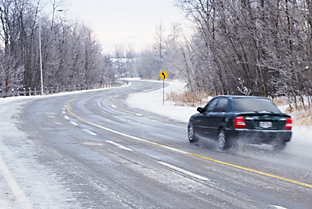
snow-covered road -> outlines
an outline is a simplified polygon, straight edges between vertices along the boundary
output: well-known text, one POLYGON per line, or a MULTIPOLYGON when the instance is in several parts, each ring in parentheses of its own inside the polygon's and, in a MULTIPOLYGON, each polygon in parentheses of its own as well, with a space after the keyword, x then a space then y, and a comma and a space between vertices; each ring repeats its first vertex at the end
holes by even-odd
MULTIPOLYGON (((186 125, 190 116, 196 112, 196 107, 179 107, 168 101, 163 105, 163 89, 151 90, 159 87, 161 83, 138 83, 133 82, 132 86, 120 88, 113 91, 86 92, 84 97, 74 95, 70 93, 46 96, 28 97, 20 97, 0 99, 0 129, 2 133, 0 137, 0 181, 2 185, 0 189, 0 208, 86 208, 79 203, 88 205, 97 204, 99 208, 103 207, 100 199, 104 197, 117 204, 116 208, 120 208, 124 204, 117 195, 113 196, 110 190, 104 190, 99 193, 90 183, 95 178, 85 178, 85 171, 94 171, 95 176, 110 187, 123 191, 116 182, 125 181, 119 185, 133 184, 133 190, 137 189, 137 183, 121 178, 114 182, 106 179, 115 178, 112 173, 124 172, 130 164, 125 159, 135 160, 134 166, 130 169, 133 175, 140 175, 140 181, 146 173, 146 167, 156 160, 156 168, 149 167, 148 172, 154 170, 149 177, 161 177, 160 182, 173 182, 163 172, 171 173, 174 169, 179 173, 186 174, 194 179, 193 171, 207 179, 214 179, 223 190, 233 191, 234 199, 249 197, 250 193, 239 189, 238 184, 246 188, 259 191, 255 196, 270 197, 263 204, 285 205, 288 201, 283 201, 286 197, 280 194, 290 194, 283 188, 288 188, 288 181, 296 180, 300 183, 291 184, 291 190, 296 191, 290 196, 296 204, 302 202, 309 203, 306 192, 306 188, 302 188, 300 182, 306 182, 310 188, 312 168, 310 164, 312 157, 311 127, 294 127, 294 136, 288 147, 283 152, 277 154, 255 149, 219 152, 210 148, 189 144, 186 134, 186 125), (262 180, 254 186, 255 179, 260 177, 256 172, 247 173, 251 176, 245 181, 241 181, 246 175, 245 171, 223 166, 201 160, 210 158, 245 167, 267 172, 269 174, 261 176, 262 180), (71 108, 84 118, 83 123, 69 114, 65 115, 71 108), (103 166, 96 165, 112 161, 111 157, 126 166, 121 168, 108 163, 103 166), (266 178, 272 174, 283 177, 288 177, 285 182, 276 179, 266 178), (117 125, 112 127, 114 133, 121 134, 107 134, 108 124, 117 125), (149 139, 153 139, 152 145, 161 145, 152 149, 146 143, 149 139), (139 113, 145 113, 149 116, 153 115, 154 120, 149 120, 139 113), (190 159, 191 153, 206 157, 190 159), (104 116, 100 118, 99 109, 108 111, 104 116), (219 172, 224 173, 226 169, 228 174, 219 179, 219 172), (280 202, 276 202, 272 195, 280 196, 280 202), (145 138, 134 143, 133 138, 140 139, 138 137, 145 138), (121 150, 125 150, 121 158, 115 156, 120 155, 121 150), (65 111, 64 104, 71 106, 65 111), (234 181, 235 186, 227 188, 234 181), (128 95, 127 104, 123 101, 128 95), (167 125, 171 122, 178 126, 167 125), (89 124, 101 124, 93 127, 89 124), (164 151, 162 144, 167 145, 164 151), (83 105, 86 101, 90 101, 87 105, 83 105), (133 174, 133 167, 137 173, 133 174), (77 162, 79 166, 71 163, 77 162), (203 162, 207 165, 201 167, 203 162), (268 184, 269 188, 262 186, 268 184), (78 147, 80 152, 75 152, 78 147), (94 164, 94 169, 89 167, 94 164), (167 130, 165 134, 161 132, 167 130)), ((185 84, 177 81, 166 82, 165 93, 184 91, 185 84)), ((162 191, 158 186, 160 203, 167 204, 162 191)), ((130 202, 138 202, 137 197, 141 197, 147 192, 143 190, 130 202)), ((210 182, 201 190, 211 187, 210 182)), ((132 176, 127 173, 119 176, 132 176)), ((151 183, 141 184, 148 187, 151 183)), ((199 194, 192 191, 194 197, 199 194)), ((169 201, 172 197, 167 195, 169 201)))

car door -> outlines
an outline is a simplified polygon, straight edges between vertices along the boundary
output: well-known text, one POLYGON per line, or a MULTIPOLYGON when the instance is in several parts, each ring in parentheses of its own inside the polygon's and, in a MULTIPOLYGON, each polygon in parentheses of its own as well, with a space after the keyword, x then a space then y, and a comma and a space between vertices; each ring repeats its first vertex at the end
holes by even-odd
POLYGON ((219 100, 219 98, 216 98, 212 100, 204 107, 204 111, 203 111, 198 119, 198 126, 197 124, 199 134, 205 137, 210 137, 212 133, 212 131, 211 131, 213 120, 212 122, 211 117, 216 106, 219 100))
POLYGON ((225 122, 226 114, 228 107, 228 99, 226 98, 220 98, 214 109, 210 112, 207 123, 209 127, 208 129, 209 133, 209 135, 215 138, 218 134, 219 128, 223 126, 225 122))

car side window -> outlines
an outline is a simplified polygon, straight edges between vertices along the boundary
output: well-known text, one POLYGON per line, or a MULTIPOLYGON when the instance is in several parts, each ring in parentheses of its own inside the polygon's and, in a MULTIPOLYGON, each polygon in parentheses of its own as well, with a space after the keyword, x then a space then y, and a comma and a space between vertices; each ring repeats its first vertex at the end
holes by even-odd
POLYGON ((216 112, 226 112, 228 104, 228 99, 226 98, 221 98, 215 107, 213 111, 216 112))
POLYGON ((210 101, 204 109, 205 109, 205 112, 211 112, 215 109, 216 105, 217 104, 219 99, 215 99, 211 101, 210 101))

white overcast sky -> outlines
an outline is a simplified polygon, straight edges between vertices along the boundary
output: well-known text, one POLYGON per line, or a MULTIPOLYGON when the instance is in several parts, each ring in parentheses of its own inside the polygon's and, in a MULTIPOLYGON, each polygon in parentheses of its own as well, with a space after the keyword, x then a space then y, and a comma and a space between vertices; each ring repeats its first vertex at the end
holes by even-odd
MULTIPOLYGON (((184 16, 179 8, 174 6, 175 0, 65 0, 66 16, 71 19, 83 21, 88 27, 92 29, 97 40, 102 44, 103 52, 109 53, 113 53, 116 45, 123 45, 127 47, 131 45, 134 50, 139 51, 151 45, 155 39, 156 25, 158 25, 162 22, 166 32, 169 33, 171 24, 177 22, 181 22, 184 18, 184 16)), ((60 7, 57 9, 64 9, 60 7)))

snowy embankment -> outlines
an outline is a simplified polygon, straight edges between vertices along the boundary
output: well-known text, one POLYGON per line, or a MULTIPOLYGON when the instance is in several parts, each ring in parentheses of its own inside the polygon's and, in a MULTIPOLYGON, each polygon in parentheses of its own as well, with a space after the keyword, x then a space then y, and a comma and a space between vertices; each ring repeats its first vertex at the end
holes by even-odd
MULTIPOLYGON (((196 113, 197 107, 177 106, 171 101, 165 101, 163 106, 163 89, 159 89, 151 92, 147 92, 137 93, 133 94, 128 97, 127 101, 130 106, 138 108, 168 117, 175 119, 180 121, 187 122, 192 114, 196 113)), ((312 126, 293 126, 293 134, 292 141, 295 140, 297 145, 303 145, 312 144, 312 126)), ((173 92, 177 93, 184 92, 186 84, 178 81, 165 81, 169 86, 165 88, 165 99, 167 94, 173 92)), ((161 81, 154 81, 157 82, 163 82, 161 81)))

